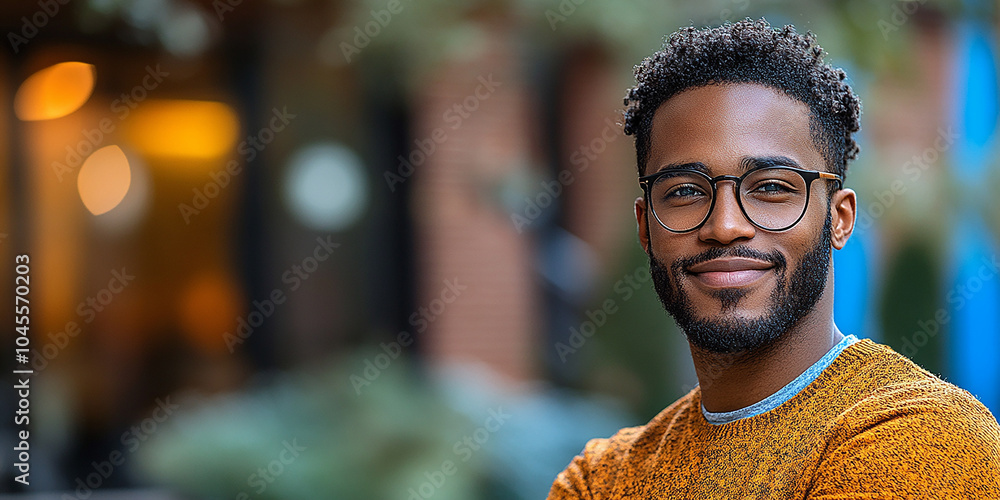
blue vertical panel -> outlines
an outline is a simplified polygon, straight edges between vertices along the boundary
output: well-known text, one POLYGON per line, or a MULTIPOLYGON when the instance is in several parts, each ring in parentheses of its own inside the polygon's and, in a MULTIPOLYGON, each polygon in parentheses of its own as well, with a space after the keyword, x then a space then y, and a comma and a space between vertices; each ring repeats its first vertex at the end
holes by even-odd
POLYGON ((994 412, 1000 409, 1000 315, 997 307, 1000 303, 1000 284, 993 258, 997 255, 996 245, 982 220, 977 215, 958 223, 955 232, 954 279, 946 297, 950 311, 950 321, 952 326, 951 381, 975 395, 994 412))
POLYGON ((954 169, 962 186, 972 187, 980 185, 985 178, 993 148, 993 138, 998 118, 997 72, 991 39, 992 35, 987 26, 967 22, 958 31, 959 40, 957 46, 956 70, 957 126, 960 136, 954 151, 954 169))
POLYGON ((959 187, 968 195, 959 197, 959 205, 954 212, 949 269, 951 278, 945 297, 949 314, 938 321, 943 324, 950 323, 950 343, 949 370, 951 381, 973 393, 994 412, 1000 411, 1000 280, 993 262, 997 252, 996 239, 979 215, 975 202, 987 195, 983 191, 994 146, 998 111, 998 83, 991 29, 986 25, 969 21, 962 24, 958 32, 955 80, 955 123, 960 136, 953 148, 952 161, 959 187))
POLYGON ((872 300, 869 258, 872 253, 873 240, 877 232, 857 224, 854 232, 844 248, 833 253, 835 277, 834 296, 834 320, 839 329, 845 334, 853 334, 859 337, 868 337, 878 341, 879 336, 871 324, 871 320, 874 316, 870 310, 872 300))

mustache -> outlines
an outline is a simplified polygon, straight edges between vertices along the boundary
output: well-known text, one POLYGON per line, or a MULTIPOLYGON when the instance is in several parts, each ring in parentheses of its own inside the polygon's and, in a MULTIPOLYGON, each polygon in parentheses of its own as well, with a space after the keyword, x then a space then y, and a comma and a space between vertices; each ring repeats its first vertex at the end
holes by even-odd
POLYGON ((672 263, 671 268, 675 273, 679 273, 691 266, 704 262, 725 257, 729 257, 748 258, 768 262, 774 265, 776 270, 780 272, 787 267, 787 262, 783 254, 777 251, 765 252, 744 246, 730 248, 718 247, 714 247, 693 256, 677 259, 672 263))

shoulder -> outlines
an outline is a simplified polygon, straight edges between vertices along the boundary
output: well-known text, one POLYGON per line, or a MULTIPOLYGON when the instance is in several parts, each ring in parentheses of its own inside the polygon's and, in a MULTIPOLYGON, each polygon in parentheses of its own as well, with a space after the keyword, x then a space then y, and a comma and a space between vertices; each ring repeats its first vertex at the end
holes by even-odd
POLYGON ((888 347, 868 340, 861 345, 859 351, 867 356, 868 362, 858 367, 856 372, 848 375, 847 385, 858 395, 850 405, 844 408, 840 420, 861 420, 871 422, 886 421, 902 417, 911 417, 922 414, 945 420, 955 420, 963 423, 980 425, 993 430, 997 429, 997 421, 987 408, 970 393, 948 382, 920 367, 888 347))
POLYGON ((844 492, 860 477, 878 484, 884 491, 910 492, 910 488, 951 492, 956 495, 1000 494, 1000 426, 987 408, 970 393, 924 370, 887 347, 873 344, 879 352, 873 354, 872 362, 863 366, 850 382, 848 391, 858 391, 858 397, 839 412, 830 424, 831 434, 827 443, 819 484, 844 492))
POLYGON ((969 392, 935 377, 921 380, 894 383, 878 388, 839 415, 838 423, 855 432, 881 429, 880 435, 890 432, 904 436, 913 446, 946 444, 954 445, 967 441, 984 452, 991 452, 996 457, 1000 457, 1000 426, 989 410, 969 392))

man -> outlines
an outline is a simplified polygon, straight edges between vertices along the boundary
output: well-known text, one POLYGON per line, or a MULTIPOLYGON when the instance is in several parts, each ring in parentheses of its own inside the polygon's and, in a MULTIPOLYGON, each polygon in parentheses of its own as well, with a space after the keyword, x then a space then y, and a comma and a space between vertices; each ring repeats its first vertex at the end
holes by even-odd
POLYGON ((636 67, 637 84, 625 98, 625 133, 634 135, 643 196, 634 201, 640 242, 649 257, 655 290, 687 337, 700 385, 643 426, 623 429, 611 438, 592 440, 553 483, 549 499, 752 498, 811 499, 934 498, 1000 498, 1000 428, 991 413, 970 394, 934 376, 885 346, 841 333, 833 322, 832 248, 841 249, 851 236, 856 216, 856 193, 842 187, 847 162, 858 155, 853 133, 859 130, 860 105, 842 70, 828 66, 812 36, 748 20, 711 29, 686 28, 670 36, 662 49, 636 67))

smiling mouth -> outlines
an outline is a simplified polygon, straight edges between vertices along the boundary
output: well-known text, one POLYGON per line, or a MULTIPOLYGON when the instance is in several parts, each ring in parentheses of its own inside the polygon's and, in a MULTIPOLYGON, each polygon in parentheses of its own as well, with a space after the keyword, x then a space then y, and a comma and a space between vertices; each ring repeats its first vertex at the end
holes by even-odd
POLYGON ((690 276, 703 285, 710 288, 733 288, 749 286, 763 277, 774 268, 774 263, 754 259, 733 257, 715 259, 689 266, 685 270, 690 276))

